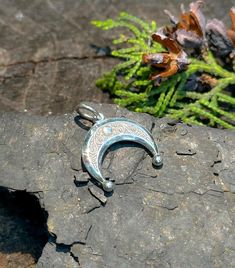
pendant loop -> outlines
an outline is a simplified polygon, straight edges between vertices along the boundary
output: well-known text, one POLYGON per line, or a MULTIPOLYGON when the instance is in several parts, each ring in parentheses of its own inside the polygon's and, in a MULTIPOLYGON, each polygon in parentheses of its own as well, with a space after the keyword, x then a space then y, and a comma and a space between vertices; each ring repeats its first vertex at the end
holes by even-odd
POLYGON ((76 108, 76 112, 83 118, 88 120, 94 123, 95 123, 100 120, 102 120, 104 119, 104 115, 103 114, 96 111, 96 110, 89 106, 85 104, 79 104, 76 108), (89 113, 85 112, 88 111, 89 113))

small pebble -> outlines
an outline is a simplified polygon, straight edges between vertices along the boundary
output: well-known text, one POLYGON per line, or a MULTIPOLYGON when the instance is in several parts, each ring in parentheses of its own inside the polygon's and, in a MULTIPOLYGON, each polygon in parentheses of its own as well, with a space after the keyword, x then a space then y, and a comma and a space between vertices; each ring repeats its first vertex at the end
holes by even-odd
POLYGON ((23 20, 24 16, 24 14, 20 11, 18 11, 15 15, 16 20, 21 21, 23 20))
POLYGON ((79 183, 85 183, 89 181, 89 177, 88 173, 84 172, 79 172, 79 174, 75 176, 75 181, 79 183))
POLYGON ((188 131, 188 130, 184 128, 184 129, 181 130, 180 135, 183 136, 187 135, 188 131))
POLYGON ((91 194, 96 198, 103 204, 106 204, 107 200, 107 198, 105 196, 103 191, 99 188, 94 186, 91 186, 88 188, 91 194))

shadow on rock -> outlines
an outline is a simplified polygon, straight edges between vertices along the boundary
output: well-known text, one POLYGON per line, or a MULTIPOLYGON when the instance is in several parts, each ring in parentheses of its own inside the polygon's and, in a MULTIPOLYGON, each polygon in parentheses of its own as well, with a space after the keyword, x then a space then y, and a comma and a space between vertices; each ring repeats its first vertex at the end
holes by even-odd
POLYGON ((0 186, 0 263, 0 267, 29 267, 37 262, 48 239, 48 231, 46 225, 48 215, 46 211, 40 206, 38 198, 36 196, 25 191, 11 191, 0 186))

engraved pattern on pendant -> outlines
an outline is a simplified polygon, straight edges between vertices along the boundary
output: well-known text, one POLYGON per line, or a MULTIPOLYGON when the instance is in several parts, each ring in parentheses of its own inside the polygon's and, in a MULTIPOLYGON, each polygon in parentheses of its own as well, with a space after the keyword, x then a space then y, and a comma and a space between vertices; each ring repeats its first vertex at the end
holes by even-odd
POLYGON ((146 131, 137 126, 132 123, 128 122, 122 122, 118 121, 120 122, 111 122, 107 124, 105 124, 99 127, 95 132, 90 139, 90 143, 89 148, 92 148, 92 153, 90 150, 88 153, 88 157, 93 166, 98 169, 98 158, 99 154, 97 154, 97 150, 98 152, 102 146, 108 139, 117 135, 121 134, 125 135, 126 134, 134 134, 134 135, 146 140, 150 142, 152 142, 152 141, 146 131), (104 134, 104 128, 111 128, 112 132, 104 134))

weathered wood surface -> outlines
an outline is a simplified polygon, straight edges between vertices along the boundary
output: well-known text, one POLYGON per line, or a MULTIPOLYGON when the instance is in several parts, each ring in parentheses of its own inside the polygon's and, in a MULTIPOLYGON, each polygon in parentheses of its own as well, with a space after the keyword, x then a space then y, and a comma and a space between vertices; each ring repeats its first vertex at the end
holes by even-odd
MULTIPOLYGON (((77 103, 82 100, 89 100, 99 102, 110 102, 109 97, 96 88, 95 81, 102 73, 110 69, 114 64, 114 59, 107 57, 102 57, 102 51, 95 49, 94 45, 102 48, 110 44, 115 31, 104 32, 93 27, 89 22, 93 19, 104 19, 115 16, 122 11, 126 11, 149 21, 154 20, 161 26, 169 21, 163 10, 167 8, 178 15, 180 2, 184 2, 187 7, 190 1, 166 0, 162 1, 150 0, 146 1, 136 0, 127 0, 123 1, 115 0, 99 0, 95 1, 75 0, 53 0, 43 1, 39 0, 13 1, 0 0, 0 110, 27 111, 34 114, 59 114, 73 111, 77 103)), ((208 0, 204 8, 205 14, 209 17, 216 17, 228 21, 228 11, 234 2, 233 0, 216 1, 208 0)))
MULTIPOLYGON (((105 158, 103 169, 106 175, 116 181, 116 188, 113 194, 107 197, 106 205, 91 189, 99 191, 91 182, 79 183, 77 179, 82 172, 81 159, 81 147, 87 131, 76 124, 76 114, 60 116, 41 117, 24 114, 1 114, 0 119, 0 186, 15 191, 25 190, 38 198, 42 208, 48 213, 47 225, 49 238, 36 267, 60 268, 69 267, 95 268, 100 267, 133 267, 137 268, 148 267, 179 267, 183 268, 194 267, 200 268, 211 267, 235 267, 235 136, 234 132, 169 123, 164 119, 158 120, 144 114, 132 113, 112 105, 100 105, 90 104, 108 117, 115 116, 124 116, 145 125, 153 134, 154 139, 159 143, 160 150, 164 158, 164 166, 157 170, 152 167, 151 159, 143 149, 127 145, 112 147, 105 158)), ((0 243, 4 252, 4 245, 0 243)), ((13 248, 11 254, 17 249, 13 248)))

